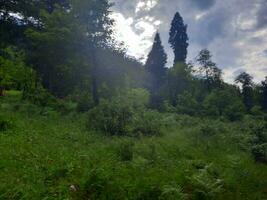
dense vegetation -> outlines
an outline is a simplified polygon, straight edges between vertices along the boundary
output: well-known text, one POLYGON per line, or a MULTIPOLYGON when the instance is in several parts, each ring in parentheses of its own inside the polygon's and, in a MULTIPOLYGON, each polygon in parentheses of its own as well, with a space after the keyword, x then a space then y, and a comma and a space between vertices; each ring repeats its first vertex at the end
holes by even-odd
POLYGON ((201 50, 193 63, 186 63, 188 43, 187 27, 178 11, 170 25, 169 42, 174 54, 174 62, 172 67, 166 68, 167 55, 161 42, 160 34, 156 33, 154 42, 145 64, 127 56, 124 47, 113 38, 113 20, 109 18, 111 3, 107 0, 62 0, 26 1, 15 0, 1 2, 0 13, 0 158, 0 199, 199 199, 267 199, 267 79, 258 84, 253 82, 253 77, 244 71, 236 77, 234 85, 224 82, 221 69, 213 62, 211 52, 206 49, 201 50))

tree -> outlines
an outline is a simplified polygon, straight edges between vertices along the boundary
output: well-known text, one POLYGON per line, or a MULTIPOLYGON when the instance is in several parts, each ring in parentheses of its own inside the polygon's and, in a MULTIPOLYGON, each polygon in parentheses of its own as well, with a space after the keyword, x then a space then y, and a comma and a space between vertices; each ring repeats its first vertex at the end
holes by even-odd
POLYGON ((83 33, 86 35, 86 39, 84 42, 83 50, 84 55, 89 57, 88 63, 90 63, 91 69, 90 68, 91 80, 91 89, 94 102, 97 105, 99 102, 98 85, 99 67, 100 67, 96 58, 96 53, 97 49, 101 48, 105 48, 110 45, 112 41, 111 36, 113 31, 112 26, 114 22, 109 15, 110 13, 109 8, 113 5, 107 0, 89 1, 77 0, 73 0, 72 11, 73 9, 74 16, 78 19, 78 23, 82 26, 85 32, 83 33))
POLYGON ((205 112, 207 115, 216 116, 224 116, 233 121, 234 120, 240 120, 244 113, 244 104, 243 104, 241 99, 238 95, 237 90, 231 89, 233 88, 227 88, 229 89, 218 90, 214 90, 206 96, 206 97, 203 102, 203 107, 205 108, 205 112))
POLYGON ((152 91, 156 90, 160 87, 161 87, 165 80, 166 76, 166 70, 165 65, 167 61, 167 56, 162 45, 159 33, 156 33, 156 34, 152 48, 149 54, 148 53, 148 58, 146 62, 145 66, 148 71, 152 76, 152 78, 151 87, 152 91))
POLYGON ((109 10, 110 5, 107 0, 95 1, 72 0, 68 10, 63 1, 46 1, 42 2, 45 7, 51 7, 47 11, 43 10, 40 14, 40 20, 42 25, 40 29, 31 28, 26 31, 27 37, 31 43, 31 47, 29 53, 29 63, 35 68, 42 80, 44 87, 58 97, 64 97, 72 92, 78 86, 88 85, 84 89, 92 93, 95 104, 98 104, 98 82, 97 80, 99 76, 98 71, 99 66, 96 59, 96 53, 97 49, 104 48, 104 44, 107 44, 112 32, 111 27, 113 22, 109 17, 109 10), (55 6, 55 2, 62 2, 62 6, 55 6))
POLYGON ((146 62, 145 66, 147 70, 150 74, 151 76, 151 80, 149 86, 149 87, 151 94, 151 100, 152 105, 155 105, 159 103, 158 93, 160 89, 164 83, 166 78, 166 70, 165 65, 167 61, 167 56, 162 45, 159 33, 156 33, 156 34, 152 48, 149 54, 148 53, 148 58, 146 62))
POLYGON ((187 25, 185 25, 183 19, 180 15, 179 12, 177 12, 174 17, 172 21, 170 30, 169 35, 169 42, 174 52, 175 57, 174 60, 174 64, 178 63, 176 62, 181 62, 185 63, 186 61, 187 54, 188 40, 187 29, 187 25))
POLYGON ((242 86, 242 92, 243 102, 248 112, 253 106, 253 77, 247 73, 245 72, 243 72, 237 76, 235 80, 236 83, 240 83, 242 86))
POLYGON ((176 106, 177 104, 177 99, 178 95, 182 94, 185 90, 189 90, 191 85, 192 79, 191 73, 192 71, 191 67, 184 63, 177 63, 176 65, 168 70, 168 84, 169 100, 171 104, 171 105, 176 106))
POLYGON ((260 89, 260 96, 262 97, 260 97, 262 109, 266 111, 267 111, 267 77, 265 77, 265 80, 261 82, 260 89))
POLYGON ((208 90, 214 89, 219 87, 222 86, 223 81, 222 80, 222 71, 215 65, 217 64, 212 61, 212 56, 209 50, 205 49, 201 50, 197 58, 197 61, 199 64, 200 65, 199 70, 200 75, 203 77, 208 90))

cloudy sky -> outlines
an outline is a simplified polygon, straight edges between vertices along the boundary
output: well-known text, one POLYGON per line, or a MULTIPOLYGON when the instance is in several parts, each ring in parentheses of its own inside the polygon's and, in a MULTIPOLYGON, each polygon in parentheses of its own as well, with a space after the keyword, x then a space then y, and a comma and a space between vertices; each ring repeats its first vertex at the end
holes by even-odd
POLYGON ((112 16, 116 22, 116 38, 120 41, 124 42, 128 50, 128 54, 144 61, 151 48, 155 32, 158 30, 162 38, 163 43, 169 59, 168 66, 172 66, 173 54, 168 44, 168 35, 170 24, 175 12, 179 11, 188 27, 189 43, 188 61, 193 61, 200 49, 207 48, 212 52, 214 60, 223 71, 225 80, 231 82, 238 73, 246 71, 255 77, 255 81, 258 82, 267 76, 267 0, 112 0, 115 4, 112 8, 112 16))

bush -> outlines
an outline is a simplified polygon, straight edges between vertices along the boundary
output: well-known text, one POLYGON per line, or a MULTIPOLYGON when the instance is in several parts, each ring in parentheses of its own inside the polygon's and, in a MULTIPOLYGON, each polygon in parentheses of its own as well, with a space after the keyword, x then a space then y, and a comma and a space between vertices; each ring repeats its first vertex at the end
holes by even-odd
POLYGON ((112 136, 115 135, 123 136, 121 135, 132 135, 136 136, 140 134, 145 135, 161 135, 161 115, 155 111, 147 110, 145 106, 148 101, 148 98, 144 98, 138 99, 134 94, 133 96, 128 93, 124 97, 120 96, 112 99, 110 101, 102 100, 98 106, 89 111, 88 117, 89 115, 88 127, 92 130, 100 131, 112 136))
POLYGON ((131 123, 132 119, 133 112, 131 106, 124 102, 117 99, 110 102, 105 101, 101 101, 101 103, 96 107, 89 111, 89 118, 88 127, 93 130, 100 131, 104 132, 104 133, 112 136, 113 135, 125 135, 130 132, 129 131, 129 127, 131 123))
POLYGON ((267 163, 267 143, 265 143, 256 145, 253 146, 251 151, 254 158, 256 162, 258 162, 267 163))
POLYGON ((233 94, 233 91, 229 90, 215 90, 208 95, 207 95, 203 103, 203 106, 207 115, 216 117, 223 116, 227 117, 228 119, 232 121, 241 119, 244 114, 245 110, 244 106, 241 100, 237 95, 238 94, 233 94))
POLYGON ((141 134, 147 136, 151 136, 156 135, 158 136, 162 134, 161 127, 162 120, 161 114, 156 111, 148 110, 141 112, 135 119, 134 122, 133 134, 136 135, 141 134))
POLYGON ((172 185, 167 185, 163 187, 162 192, 159 198, 161 200, 185 200, 187 199, 187 195, 184 194, 180 186, 172 185))
POLYGON ((121 161, 132 161, 133 157, 133 145, 135 145, 131 142, 124 142, 120 144, 118 149, 117 152, 118 155, 121 161))
POLYGON ((0 114, 0 132, 5 131, 12 127, 13 126, 13 122, 9 119, 8 120, 5 116, 1 116, 0 114))
POLYGON ((179 114, 183 114, 194 115, 199 113, 200 107, 198 103, 194 97, 193 96, 193 95, 186 91, 187 92, 185 92, 177 97, 177 102, 176 109, 179 114))
POLYGON ((205 123, 203 124, 201 124, 199 131, 202 136, 209 137, 216 135, 218 132, 217 128, 213 125, 212 125, 205 123))
POLYGON ((90 109, 93 108, 94 104, 93 100, 91 95, 87 93, 83 93, 85 94, 81 94, 77 97, 76 102, 77 100, 77 111, 80 112, 86 112, 90 109))

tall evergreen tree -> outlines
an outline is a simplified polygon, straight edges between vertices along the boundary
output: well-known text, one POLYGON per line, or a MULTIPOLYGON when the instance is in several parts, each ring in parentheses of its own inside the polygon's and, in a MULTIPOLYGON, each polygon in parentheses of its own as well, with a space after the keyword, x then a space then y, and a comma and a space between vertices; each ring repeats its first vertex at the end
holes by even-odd
POLYGON ((151 105, 157 107, 159 106, 161 100, 160 99, 159 91, 164 83, 166 76, 166 70, 165 65, 167 61, 167 56, 162 45, 162 44, 159 33, 156 33, 154 40, 154 42, 151 50, 149 54, 148 53, 148 58, 145 65, 147 70, 151 76, 150 77, 149 89, 151 93, 151 105))
POLYGON ((164 82, 166 75, 166 70, 165 65, 167 61, 167 56, 162 45, 162 44, 159 33, 156 33, 156 34, 152 48, 149 54, 148 53, 148 58, 145 65, 148 72, 152 75, 152 79, 150 87, 152 90, 156 90, 160 87, 161 87, 164 82))
POLYGON ((247 73, 245 72, 244 72, 242 73, 236 77, 235 81, 236 83, 240 83, 242 86, 242 92, 243 102, 248 112, 253 106, 253 77, 247 73))
POLYGON ((174 59, 174 64, 178 63, 176 62, 181 62, 185 63, 186 61, 188 44, 187 25, 185 25, 183 19, 179 13, 180 12, 177 12, 174 17, 172 21, 170 30, 169 35, 169 42, 171 46, 172 50, 173 48, 175 58, 174 59))

